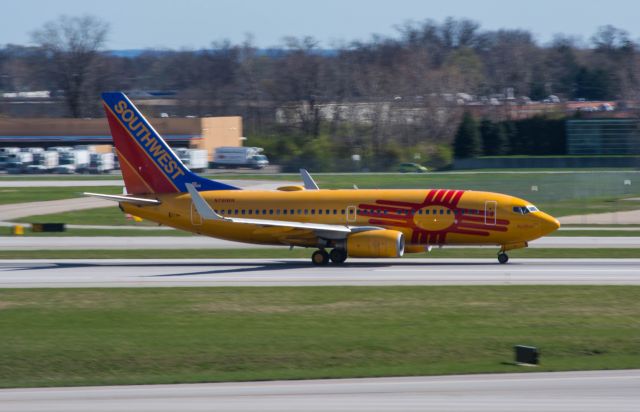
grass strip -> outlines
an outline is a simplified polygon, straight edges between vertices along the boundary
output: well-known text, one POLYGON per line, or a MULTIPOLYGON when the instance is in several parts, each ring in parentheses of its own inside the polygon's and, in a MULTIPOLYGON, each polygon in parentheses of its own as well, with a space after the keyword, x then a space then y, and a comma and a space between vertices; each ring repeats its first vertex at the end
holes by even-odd
POLYGON ((180 288, 0 290, 0 387, 137 384, 286 379, 336 378, 528 371, 511 364, 514 344, 535 345, 541 350, 541 366, 535 371, 640 368, 640 286, 440 286, 436 287, 180 288))
POLYGON ((76 198, 81 198, 83 192, 96 192, 106 194, 122 194, 122 188, 115 186, 96 187, 92 186, 82 187, 82 186, 77 187, 0 187, 0 204, 12 204, 29 202, 57 200, 76 198))
MULTIPOLYGON (((6 250, 0 251, 0 259, 155 259, 162 258, 173 259, 208 258, 277 259, 310 258, 313 249, 297 248, 291 251, 286 248, 253 248, 231 249, 160 249, 110 250, 6 250)), ((582 249, 578 248, 563 249, 557 248, 533 248, 509 251, 509 255, 511 259, 524 258, 640 258, 640 248, 613 248, 609 249, 591 248, 582 249)), ((498 248, 461 248, 435 249, 428 253, 407 254, 402 259, 420 258, 449 259, 458 258, 495 258, 498 248)))

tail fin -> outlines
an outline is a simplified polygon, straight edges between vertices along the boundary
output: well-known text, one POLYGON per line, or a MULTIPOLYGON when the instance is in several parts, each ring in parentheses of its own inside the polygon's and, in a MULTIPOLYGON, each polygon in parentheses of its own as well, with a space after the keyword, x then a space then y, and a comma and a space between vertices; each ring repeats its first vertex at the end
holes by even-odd
POLYGON ((112 136, 119 160, 127 192, 131 194, 188 192, 185 183, 192 183, 199 191, 216 190, 237 190, 238 188, 201 177, 193 173, 186 167, 125 94, 121 92, 107 92, 102 94, 104 105, 112 136))

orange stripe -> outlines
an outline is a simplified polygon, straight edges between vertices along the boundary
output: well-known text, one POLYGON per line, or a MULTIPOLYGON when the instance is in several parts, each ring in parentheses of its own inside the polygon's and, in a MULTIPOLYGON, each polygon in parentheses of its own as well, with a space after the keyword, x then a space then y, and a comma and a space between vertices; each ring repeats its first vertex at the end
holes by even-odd
MULTIPOLYGON (((165 172, 161 169, 153 158, 149 154, 144 148, 131 133, 123 124, 117 115, 116 116, 109 106, 105 103, 104 105, 110 112, 127 133, 129 134, 131 138, 149 158, 154 166, 166 177, 168 182, 175 188, 177 192, 181 192, 165 172)), ((154 136, 157 138, 160 136, 154 136)))
MULTIPOLYGON (((155 193, 155 192, 149 185, 146 181, 136 170, 122 154, 117 148, 115 149, 118 155, 119 159, 121 159, 129 168, 142 182, 147 188, 149 191, 149 193, 155 193)), ((126 183, 125 181, 125 185, 126 187, 126 183)))

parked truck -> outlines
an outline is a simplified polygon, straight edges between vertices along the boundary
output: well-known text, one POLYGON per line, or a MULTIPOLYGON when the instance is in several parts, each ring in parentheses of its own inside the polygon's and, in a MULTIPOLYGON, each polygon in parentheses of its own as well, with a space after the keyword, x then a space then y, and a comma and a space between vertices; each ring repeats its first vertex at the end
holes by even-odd
POLYGON ((31 174, 46 173, 50 173, 58 166, 59 162, 59 155, 57 151, 48 150, 46 151, 38 151, 33 154, 33 160, 32 164, 27 167, 26 172, 31 174))
POLYGON ((208 151, 204 149, 177 148, 175 151, 177 155, 184 164, 191 170, 195 172, 202 172, 206 170, 208 166, 208 151))
POLYGON ((9 159, 10 155, 20 152, 20 149, 17 147, 0 147, 0 170, 5 170, 8 166, 9 159))
POLYGON ((59 155, 59 165, 54 170, 55 173, 64 174, 72 174, 81 169, 88 167, 90 160, 90 154, 88 150, 84 149, 73 149, 69 150, 65 149, 58 151, 59 155))
POLYGON ((7 156, 6 167, 7 172, 11 174, 17 174, 26 173, 27 169, 33 162, 33 153, 21 151, 19 152, 12 153, 7 156))
POLYGON ((89 165, 85 167, 78 170, 79 173, 85 173, 97 174, 108 173, 114 169, 114 154, 110 152, 106 153, 90 153, 90 160, 89 165))
POLYGON ((246 168, 261 169, 265 167, 269 164, 268 158, 262 153, 264 149, 256 147, 220 147, 215 149, 213 167, 218 168, 246 168))

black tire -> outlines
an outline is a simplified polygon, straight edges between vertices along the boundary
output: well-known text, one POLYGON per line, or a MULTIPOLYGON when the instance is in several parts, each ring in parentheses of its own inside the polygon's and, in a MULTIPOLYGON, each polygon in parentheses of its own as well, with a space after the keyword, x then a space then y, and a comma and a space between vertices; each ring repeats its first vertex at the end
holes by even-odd
POLYGON ((326 251, 321 249, 322 250, 318 250, 313 253, 311 259, 313 264, 317 266, 322 266, 328 264, 329 260, 329 255, 326 251))
POLYGON ((500 264, 505 264, 508 262, 509 258, 507 254, 505 253, 499 253, 498 256, 498 260, 500 264))
POLYGON ((332 262, 336 264, 341 264, 345 262, 347 258, 347 253, 345 249, 341 248, 333 248, 329 254, 329 257, 332 262))

